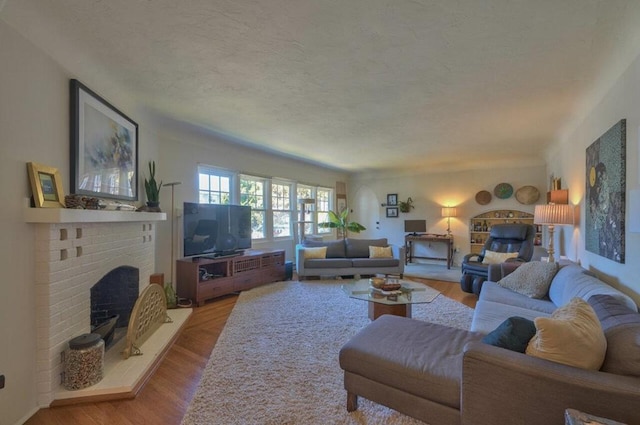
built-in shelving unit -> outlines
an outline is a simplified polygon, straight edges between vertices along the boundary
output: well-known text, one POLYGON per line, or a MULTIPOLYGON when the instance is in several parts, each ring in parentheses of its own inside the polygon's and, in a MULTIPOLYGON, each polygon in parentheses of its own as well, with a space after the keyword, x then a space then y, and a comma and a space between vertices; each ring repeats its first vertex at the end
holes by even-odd
MULTIPOLYGON (((520 223, 533 224, 534 218, 533 214, 527 212, 515 210, 491 210, 470 218, 470 231, 471 253, 480 253, 485 242, 488 237, 492 226, 501 223, 520 223)), ((534 245, 541 245, 542 237, 541 226, 536 225, 536 235, 534 239, 534 245)))

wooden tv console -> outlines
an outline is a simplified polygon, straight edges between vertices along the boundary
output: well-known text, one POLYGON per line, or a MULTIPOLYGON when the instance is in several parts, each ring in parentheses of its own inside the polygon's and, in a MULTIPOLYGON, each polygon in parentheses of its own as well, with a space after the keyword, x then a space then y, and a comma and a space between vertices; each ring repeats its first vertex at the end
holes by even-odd
POLYGON ((176 280, 178 297, 189 299, 199 306, 203 305, 206 300, 231 293, 250 289, 264 284, 285 280, 285 250, 247 250, 241 255, 213 258, 203 258, 193 259, 189 258, 177 260, 176 280), (206 276, 202 278, 204 272, 206 276))

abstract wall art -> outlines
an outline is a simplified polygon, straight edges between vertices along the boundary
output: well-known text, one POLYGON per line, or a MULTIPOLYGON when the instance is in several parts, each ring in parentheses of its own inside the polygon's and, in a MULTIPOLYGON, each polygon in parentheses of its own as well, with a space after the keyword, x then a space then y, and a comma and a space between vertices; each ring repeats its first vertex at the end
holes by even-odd
POLYGON ((595 141, 586 149, 585 234, 585 248, 589 251, 619 263, 625 263, 625 200, 626 178, 626 120, 622 119, 595 141))

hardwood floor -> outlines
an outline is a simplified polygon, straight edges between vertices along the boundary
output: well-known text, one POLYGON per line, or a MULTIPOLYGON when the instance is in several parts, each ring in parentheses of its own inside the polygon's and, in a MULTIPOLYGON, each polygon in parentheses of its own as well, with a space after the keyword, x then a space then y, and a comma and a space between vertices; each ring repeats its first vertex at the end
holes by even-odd
MULTIPOLYGON (((26 425, 137 425, 143 424, 156 425, 170 425, 179 424, 198 386, 201 375, 206 365, 212 350, 237 300, 237 295, 230 295, 213 300, 194 310, 184 329, 156 371, 135 399, 82 404, 41 409, 27 421, 26 425)), ((477 300, 476 295, 464 293, 458 283, 436 281, 416 278, 411 279, 428 284, 449 298, 474 308, 477 300)))

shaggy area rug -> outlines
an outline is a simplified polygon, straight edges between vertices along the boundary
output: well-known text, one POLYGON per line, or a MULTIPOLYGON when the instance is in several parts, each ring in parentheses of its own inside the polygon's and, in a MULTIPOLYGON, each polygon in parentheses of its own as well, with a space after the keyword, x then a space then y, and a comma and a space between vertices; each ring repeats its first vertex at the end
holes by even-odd
MULTIPOLYGON (((338 353, 343 344, 353 335, 370 322, 367 316, 367 302, 349 298, 340 288, 342 281, 290 281, 275 283, 244 292, 240 296, 216 344, 195 395, 182 422, 183 425, 238 424, 282 425, 345 424, 399 424, 406 425, 422 423, 385 407, 361 398, 358 411, 351 413, 346 412, 346 393, 343 387, 343 373, 338 364, 338 353)), ((468 329, 474 310, 440 295, 432 303, 413 305, 413 318, 468 329)))

